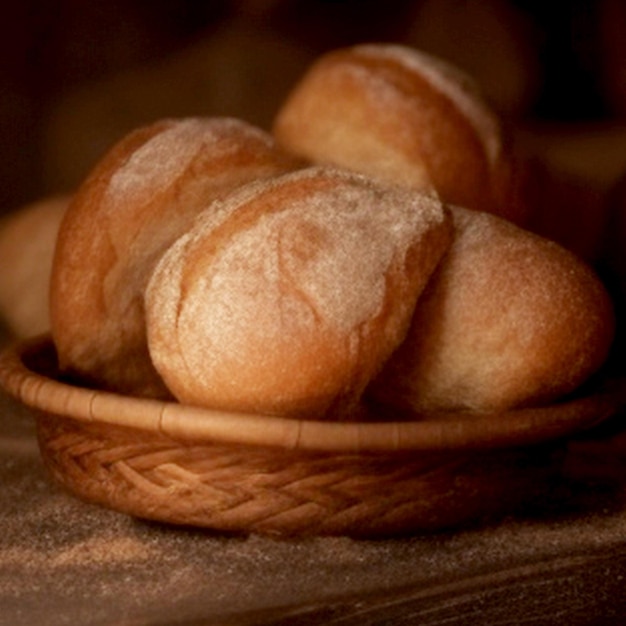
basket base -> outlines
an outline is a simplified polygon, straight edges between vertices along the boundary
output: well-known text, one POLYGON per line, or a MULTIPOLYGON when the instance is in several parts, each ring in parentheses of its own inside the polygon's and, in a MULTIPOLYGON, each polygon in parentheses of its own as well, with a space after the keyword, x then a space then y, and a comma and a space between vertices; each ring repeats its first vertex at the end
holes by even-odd
POLYGON ((355 537, 378 537, 454 528, 503 515, 544 494, 552 478, 558 475, 564 452, 563 444, 555 443, 527 448, 472 452, 336 454, 282 450, 253 446, 179 442, 164 436, 123 427, 81 422, 41 412, 37 417, 38 434, 42 456, 56 480, 80 498, 140 518, 172 524, 205 527, 220 531, 288 535, 347 535, 355 537))

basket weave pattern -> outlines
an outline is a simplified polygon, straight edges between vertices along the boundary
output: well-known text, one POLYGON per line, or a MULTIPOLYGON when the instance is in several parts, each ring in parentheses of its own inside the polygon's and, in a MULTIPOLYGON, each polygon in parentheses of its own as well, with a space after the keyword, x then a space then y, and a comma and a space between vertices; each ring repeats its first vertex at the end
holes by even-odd
POLYGON ((555 470, 556 449, 533 451, 526 450, 500 451, 479 455, 421 454, 331 455, 218 444, 183 444, 162 436, 137 432, 126 428, 86 424, 42 414, 37 422, 43 458, 57 480, 82 498, 140 517, 171 523, 207 527, 224 531, 290 534, 344 534, 370 536, 386 535, 418 530, 433 530, 470 521, 480 516, 502 512, 514 497, 515 501, 536 489, 538 476, 555 470))
POLYGON ((548 496, 553 480, 561 477, 569 437, 622 412, 626 403, 626 384, 620 380, 603 390, 562 404, 495 415, 437 416, 414 422, 336 423, 292 420, 268 416, 235 414, 113 394, 72 384, 60 378, 54 348, 49 338, 43 337, 19 344, 0 357, 0 383, 16 399, 32 409, 37 420, 41 454, 54 477, 71 492, 84 499, 140 518, 231 532, 255 532, 288 535, 323 535, 384 536, 449 528, 507 513, 539 496, 548 496))

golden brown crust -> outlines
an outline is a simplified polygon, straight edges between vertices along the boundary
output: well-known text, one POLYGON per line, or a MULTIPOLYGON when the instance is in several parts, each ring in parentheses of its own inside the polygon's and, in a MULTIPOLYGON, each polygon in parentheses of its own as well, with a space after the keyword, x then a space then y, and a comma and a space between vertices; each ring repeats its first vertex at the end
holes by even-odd
POLYGON ((615 328, 610 299, 594 273, 562 248, 515 226, 509 220, 528 223, 529 167, 519 168, 508 151, 500 125, 466 77, 446 64, 408 48, 369 45, 333 52, 321 58, 297 85, 276 118, 275 138, 232 118, 164 120, 130 134, 109 152, 78 191, 62 223, 53 267, 50 304, 52 331, 63 371, 97 387, 139 395, 177 397, 181 402, 223 409, 320 418, 353 419, 363 408, 362 393, 378 375, 368 392, 376 401, 415 412, 466 409, 485 411, 549 402, 575 389, 605 361, 615 328), (439 197, 466 208, 452 208, 454 225, 439 197), (310 161, 327 165, 302 169, 310 161))
POLYGON ((452 208, 456 233, 454 242, 418 303, 407 340, 390 361, 372 388, 372 395, 393 405, 419 412, 456 409, 493 410, 548 403, 574 390, 605 362, 613 338, 614 322, 611 300, 596 275, 572 254, 559 246, 489 214, 452 208))
POLYGON ((314 161, 346 167, 386 181, 418 189, 435 188, 444 201, 501 215, 518 222, 524 219, 523 208, 513 197, 512 170, 499 121, 482 99, 476 87, 468 77, 445 63, 412 49, 390 45, 362 45, 329 53, 318 59, 291 92, 276 117, 273 131, 279 142, 292 151, 314 161))
POLYGON ((51 298, 51 318, 52 332, 63 370, 97 386, 135 394, 162 396, 168 394, 150 362, 145 341, 143 290, 153 266, 169 244, 190 226, 195 216, 212 201, 251 179, 267 177, 298 167, 301 163, 278 149, 267 134, 240 121, 226 118, 163 120, 134 132, 123 139, 102 159, 76 194, 61 225, 52 273, 51 298))
POLYGON ((312 418, 352 419, 363 390, 405 335, 416 299, 448 245, 451 233, 447 212, 436 198, 402 189, 382 187, 361 176, 324 168, 314 168, 251 184, 210 209, 163 256, 150 280, 146 300, 149 348, 156 367, 175 396, 183 403, 226 409, 312 418))

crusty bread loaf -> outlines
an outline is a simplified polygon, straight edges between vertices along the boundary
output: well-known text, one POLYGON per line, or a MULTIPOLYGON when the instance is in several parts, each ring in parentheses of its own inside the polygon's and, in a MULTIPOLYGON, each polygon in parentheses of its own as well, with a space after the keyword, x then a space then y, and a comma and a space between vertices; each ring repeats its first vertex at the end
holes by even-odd
POLYGON ((403 189, 382 187, 367 178, 344 171, 316 167, 249 185, 209 208, 197 221, 193 228, 168 249, 155 269, 146 292, 146 313, 149 347, 154 364, 171 391, 183 403, 224 409, 310 418, 354 419, 363 390, 405 336, 418 296, 451 240, 449 214, 435 197, 403 189))
POLYGON ((241 121, 225 118, 164 120, 129 134, 107 153, 77 192, 61 225, 51 278, 51 325, 61 369, 87 383, 124 393, 158 396, 169 395, 150 361, 146 345, 143 294, 150 272, 161 254, 179 235, 189 228, 196 215, 210 203, 243 183, 281 173, 300 166, 301 162, 279 150, 268 134, 241 121))
POLYGON ((50 327, 49 308, 50 270, 59 226, 69 202, 69 196, 59 195, 44 198, 14 211, 0 221, 0 294, 0 314, 11 333, 18 337, 29 337, 48 331, 50 327))
POLYGON ((576 389, 605 361, 613 338, 614 322, 612 304, 602 284, 592 271, 572 254, 554 243, 523 230, 500 218, 481 212, 452 208, 455 231, 454 241, 417 304, 409 335, 368 392, 377 400, 413 412, 464 409, 485 411, 548 403, 576 389))
POLYGON ((524 223, 526 209, 518 198, 510 150, 499 120, 482 98, 476 85, 463 73, 440 60, 410 48, 393 45, 361 45, 328 53, 317 60, 294 87, 276 116, 273 131, 279 142, 292 152, 321 163, 329 163, 357 171, 376 178, 418 189, 435 188, 445 202, 498 214, 518 223, 524 223))

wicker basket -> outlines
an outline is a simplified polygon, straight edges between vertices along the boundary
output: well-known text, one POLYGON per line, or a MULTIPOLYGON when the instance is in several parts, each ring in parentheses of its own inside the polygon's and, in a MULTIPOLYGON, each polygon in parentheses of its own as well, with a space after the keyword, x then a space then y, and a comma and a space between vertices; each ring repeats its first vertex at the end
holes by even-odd
POLYGON ((551 407, 512 411, 502 415, 438 415, 416 422, 340 423, 295 420, 268 416, 225 413, 154 400, 130 397, 74 386, 60 380, 54 347, 49 337, 40 337, 11 346, 0 358, 0 385, 35 412, 42 457, 56 479, 79 497, 144 519, 237 532, 256 532, 284 534, 345 534, 355 536, 381 536, 453 527, 507 512, 536 496, 559 471, 566 435, 586 429, 619 412, 626 401, 624 384, 551 407))

